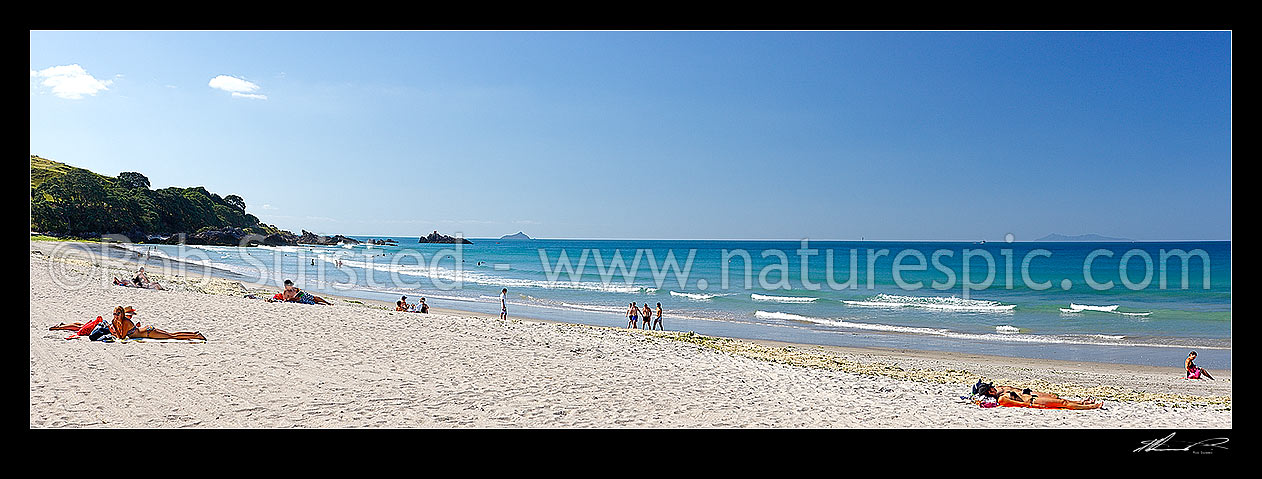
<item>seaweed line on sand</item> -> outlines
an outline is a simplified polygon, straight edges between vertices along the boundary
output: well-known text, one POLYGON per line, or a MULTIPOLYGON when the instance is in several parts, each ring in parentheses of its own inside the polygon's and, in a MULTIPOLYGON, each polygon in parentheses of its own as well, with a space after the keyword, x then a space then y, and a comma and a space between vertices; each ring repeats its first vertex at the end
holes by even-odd
MULTIPOLYGON (((729 338, 704 336, 693 332, 667 332, 641 331, 651 336, 693 344, 706 348, 758 360, 769 361, 793 366, 815 368, 864 375, 878 376, 902 380, 941 384, 956 384, 966 388, 980 380, 1002 384, 1016 384, 1020 382, 1009 378, 988 378, 970 371, 951 369, 918 369, 878 363, 868 363, 849 360, 834 354, 803 351, 787 347, 770 347, 729 338)), ((1050 391, 1069 396, 1092 397, 1103 400, 1135 402, 1153 402, 1172 407, 1184 407, 1192 405, 1217 406, 1230 410, 1232 399, 1228 396, 1203 396, 1144 392, 1112 386, 1085 386, 1052 383, 1045 380, 1027 380, 1023 383, 1033 389, 1050 391)))

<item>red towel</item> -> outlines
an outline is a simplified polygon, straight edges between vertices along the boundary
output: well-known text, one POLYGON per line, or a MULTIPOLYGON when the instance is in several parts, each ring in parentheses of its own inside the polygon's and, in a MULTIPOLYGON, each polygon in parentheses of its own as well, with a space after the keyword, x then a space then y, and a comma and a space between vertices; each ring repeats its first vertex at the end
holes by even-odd
POLYGON ((99 316, 94 320, 89 322, 84 325, 74 333, 64 339, 74 339, 80 336, 85 336, 89 335, 94 328, 103 321, 103 317, 99 316))

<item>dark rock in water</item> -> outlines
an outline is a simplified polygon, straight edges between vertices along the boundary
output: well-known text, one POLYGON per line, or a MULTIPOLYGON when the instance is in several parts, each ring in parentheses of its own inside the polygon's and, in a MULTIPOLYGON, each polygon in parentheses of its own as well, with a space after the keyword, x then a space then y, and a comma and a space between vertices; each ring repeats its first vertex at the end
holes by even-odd
POLYGON ((294 238, 281 234, 269 234, 262 239, 262 244, 270 246, 292 246, 297 244, 297 242, 294 238))
POLYGON ((252 241, 261 243, 262 237, 257 235, 250 235, 240 228, 226 227, 226 228, 206 230, 195 233, 184 238, 183 244, 196 245, 237 246, 246 246, 252 241))
POLYGON ((418 243, 427 243, 466 244, 474 244, 470 241, 463 238, 458 238, 440 234, 436 230, 434 232, 419 239, 418 243))
POLYGON ((251 233, 241 228, 229 227, 205 230, 190 235, 178 234, 165 239, 162 243, 169 244, 178 244, 224 246, 255 246, 259 245, 282 246, 292 246, 298 244, 297 237, 291 234, 280 233, 265 235, 251 233))
POLYGON ((255 246, 259 245, 276 246, 295 246, 300 244, 335 245, 342 243, 359 244, 358 240, 341 235, 327 236, 320 235, 303 230, 301 236, 288 231, 266 234, 260 234, 247 229, 235 227, 223 227, 219 228, 207 228, 192 234, 181 233, 168 236, 155 235, 139 232, 123 235, 110 235, 115 239, 125 241, 141 241, 157 244, 175 244, 229 246, 255 246))
POLYGON ((375 245, 384 245, 397 246, 397 241, 392 239, 372 239, 368 241, 375 245))
POLYGON ((302 229, 302 235, 295 240, 299 244, 334 245, 341 243, 356 244, 360 241, 340 235, 330 236, 319 235, 302 229))
POLYGON ((519 231, 518 233, 503 236, 499 239, 504 240, 528 240, 533 239, 522 232, 519 231))

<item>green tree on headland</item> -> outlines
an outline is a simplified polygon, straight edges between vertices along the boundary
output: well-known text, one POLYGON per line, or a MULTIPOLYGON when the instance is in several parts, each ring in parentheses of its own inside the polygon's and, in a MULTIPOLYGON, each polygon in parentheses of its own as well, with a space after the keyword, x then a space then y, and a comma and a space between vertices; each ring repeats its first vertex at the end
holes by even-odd
POLYGON ((149 180, 142 174, 135 172, 124 172, 119 174, 118 178, 124 186, 131 188, 149 188, 150 184, 149 180))
POLYGON ((138 233, 166 235, 195 232, 209 228, 235 227, 259 234, 268 234, 282 232, 273 226, 260 223, 259 218, 245 212, 245 200, 236 195, 220 196, 200 187, 183 188, 173 187, 151 190, 149 179, 139 172, 123 172, 114 178, 31 155, 31 230, 78 236, 113 233, 129 234, 138 233))

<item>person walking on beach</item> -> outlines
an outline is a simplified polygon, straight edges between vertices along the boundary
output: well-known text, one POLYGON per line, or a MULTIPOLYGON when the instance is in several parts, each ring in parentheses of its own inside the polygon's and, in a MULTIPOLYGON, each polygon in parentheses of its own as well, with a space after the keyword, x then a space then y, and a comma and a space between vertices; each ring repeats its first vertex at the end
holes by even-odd
POLYGON ((638 327, 637 322, 638 312, 638 308, 635 302, 631 302, 629 308, 627 315, 629 319, 628 327, 634 329, 638 327))
POLYGON ((1186 379, 1201 379, 1203 377, 1213 380, 1212 376, 1206 370, 1195 365, 1194 361, 1197 356, 1196 352, 1192 350, 1185 362, 1186 374, 1186 379))
POLYGON ((501 311, 500 318, 505 321, 507 318, 506 302, 507 290, 506 288, 503 288, 501 292, 500 298, 501 304, 501 311))
POLYGON ((647 301, 643 306, 642 311, 642 315, 643 319, 642 326, 643 329, 650 329, 651 327, 650 322, 652 318, 652 310, 647 301))
POLYGON ((654 320, 653 329, 659 329, 664 331, 664 328, 662 324, 662 319, 663 309, 661 303, 657 303, 656 315, 654 320))

